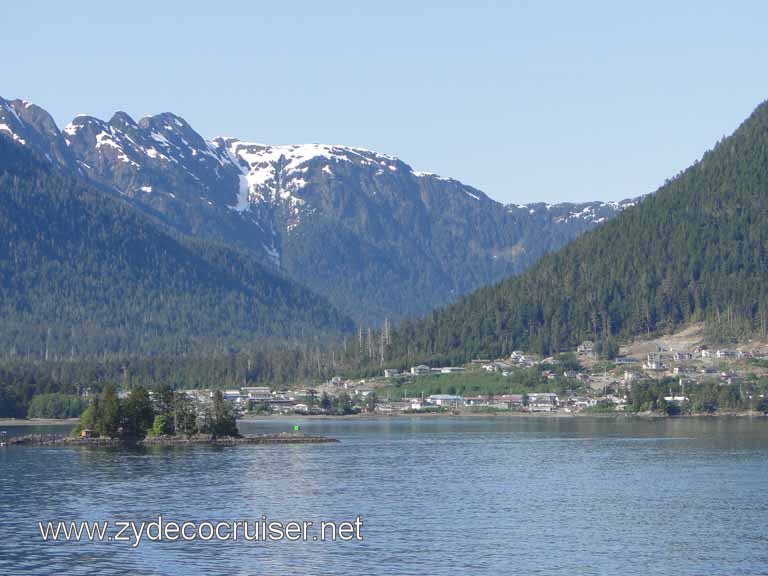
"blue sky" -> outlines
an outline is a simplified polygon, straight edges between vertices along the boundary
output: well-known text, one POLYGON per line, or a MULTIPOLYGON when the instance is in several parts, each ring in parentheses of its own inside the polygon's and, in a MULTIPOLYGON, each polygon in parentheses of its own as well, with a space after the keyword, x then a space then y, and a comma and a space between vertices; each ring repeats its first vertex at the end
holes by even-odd
POLYGON ((356 145, 396 155, 416 168, 458 178, 505 202, 612 200, 648 193, 696 159, 718 139, 733 130, 768 94, 768 77, 762 68, 768 58, 767 2, 495 2, 184 2, 0 2, 1 96, 27 98, 49 110, 62 127, 78 112, 107 118, 119 108, 136 117, 164 111, 177 112, 206 137, 226 135, 273 144, 313 142, 356 145))

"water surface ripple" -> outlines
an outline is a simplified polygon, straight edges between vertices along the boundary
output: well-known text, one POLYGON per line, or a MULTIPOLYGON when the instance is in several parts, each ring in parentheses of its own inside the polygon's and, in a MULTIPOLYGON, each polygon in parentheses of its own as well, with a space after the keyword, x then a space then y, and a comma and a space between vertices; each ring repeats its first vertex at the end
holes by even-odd
MULTIPOLYGON (((481 574, 604 575, 728 575, 768 573, 768 421, 761 419, 616 420, 595 418, 404 418, 299 421, 306 432, 337 436, 341 443, 322 445, 160 448, 138 451, 13 447, 0 449, 0 575, 84 574, 114 575, 308 574, 431 575, 481 574), (364 542, 144 542, 136 549, 125 543, 42 543, 36 520, 153 520, 160 514, 175 521, 211 521, 267 518, 282 520, 349 520, 362 516, 364 542)), ((271 420, 240 424, 244 432, 288 430, 293 420, 271 420)), ((22 427, 6 429, 12 434, 31 432, 22 427)))

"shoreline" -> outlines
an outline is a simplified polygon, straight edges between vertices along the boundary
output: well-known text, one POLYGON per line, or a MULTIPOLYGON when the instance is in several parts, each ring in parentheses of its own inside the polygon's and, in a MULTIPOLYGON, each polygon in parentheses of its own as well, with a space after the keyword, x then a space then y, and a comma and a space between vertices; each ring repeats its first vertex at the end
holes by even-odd
POLYGON ((644 419, 648 420, 661 419, 693 419, 708 418, 713 419, 736 418, 768 418, 768 414, 756 412, 700 413, 673 415, 654 413, 612 412, 598 413, 534 412, 536 413, 510 411, 506 412, 494 412, 422 413, 323 415, 291 415, 287 414, 271 415, 258 415, 237 419, 238 423, 256 422, 285 419, 298 420, 383 420, 395 418, 537 418, 555 419, 560 418, 585 418, 644 419))
MULTIPOLYGON (((626 413, 620 412, 592 413, 538 412, 534 413, 510 411, 499 412, 419 413, 370 414, 331 415, 293 415, 289 414, 267 415, 256 415, 238 419, 237 423, 260 422, 285 419, 298 420, 381 420, 396 418, 544 418, 550 419, 565 418, 590 418, 667 419, 678 419, 707 418, 711 419, 728 418, 768 418, 768 414, 757 412, 698 413, 674 415, 674 416, 652 413, 626 413)), ((79 423, 79 418, 57 419, 24 419, 0 418, 0 429, 5 427, 64 426, 69 425, 73 426, 79 423)))
POLYGON ((33 419, 0 418, 0 427, 7 426, 42 426, 65 425, 75 425, 79 422, 79 418, 55 419, 56 418, 33 419))
POLYGON ((61 434, 34 434, 12 437, 0 444, 3 448, 14 446, 48 446, 102 448, 143 448, 155 446, 195 446, 199 445, 220 446, 279 444, 313 444, 338 443, 338 439, 321 436, 312 436, 301 433, 277 433, 271 434, 236 436, 221 436, 217 437, 200 434, 192 436, 170 436, 148 437, 141 439, 99 438, 88 438, 69 436, 61 434))

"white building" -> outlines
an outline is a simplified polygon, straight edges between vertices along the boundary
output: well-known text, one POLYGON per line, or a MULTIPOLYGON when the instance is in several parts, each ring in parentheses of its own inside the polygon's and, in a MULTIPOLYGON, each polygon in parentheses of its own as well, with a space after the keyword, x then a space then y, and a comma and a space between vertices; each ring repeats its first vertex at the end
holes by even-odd
POLYGON ((444 367, 440 369, 440 373, 443 374, 461 373, 465 372, 465 368, 461 367, 444 367))
POLYGON ((546 412, 555 410, 558 404, 558 396, 553 393, 533 393, 528 395, 528 409, 532 412, 546 412))
POLYGON ((269 400, 271 397, 271 391, 270 387, 264 386, 259 386, 257 387, 245 387, 241 388, 242 394, 250 399, 255 400, 269 400))
POLYGON ((738 353, 734 350, 726 349, 718 349, 716 353, 716 357, 719 358, 729 358, 736 357, 738 353))
POLYGON ((436 395, 432 395, 427 398, 427 402, 430 404, 443 407, 450 407, 454 408, 463 406, 464 402, 464 398, 462 396, 445 394, 438 394, 436 395))
POLYGON ((244 398, 239 389, 237 390, 226 390, 222 391, 223 396, 224 400, 231 401, 237 403, 241 403, 244 398))

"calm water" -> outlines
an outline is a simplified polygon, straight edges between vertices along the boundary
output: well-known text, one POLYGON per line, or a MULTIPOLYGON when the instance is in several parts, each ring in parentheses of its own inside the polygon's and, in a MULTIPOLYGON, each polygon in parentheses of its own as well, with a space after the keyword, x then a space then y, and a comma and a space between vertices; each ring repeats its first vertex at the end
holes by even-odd
MULTIPOLYGON (((552 418, 424 419, 300 421, 305 431, 338 437, 342 443, 329 445, 209 447, 131 451, 14 447, 0 450, 0 574, 382 574, 469 575, 480 574, 694 574, 705 575, 768 574, 768 423, 765 419, 633 421, 552 418), (350 520, 359 514, 363 520, 363 542, 143 542, 136 550, 126 543, 42 543, 36 525, 37 519, 152 520, 160 513, 168 520, 225 520, 269 518, 279 520, 350 520)), ((244 432, 290 429, 291 419, 242 425, 244 432)), ((11 433, 28 433, 31 429, 5 428, 11 433)))

